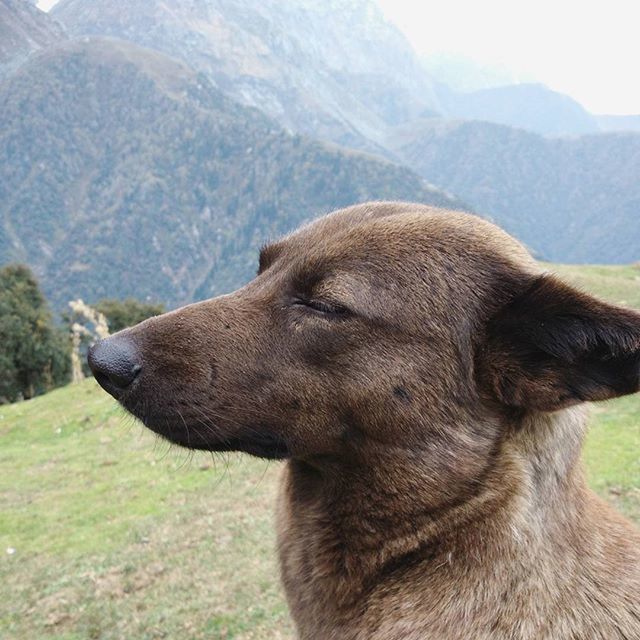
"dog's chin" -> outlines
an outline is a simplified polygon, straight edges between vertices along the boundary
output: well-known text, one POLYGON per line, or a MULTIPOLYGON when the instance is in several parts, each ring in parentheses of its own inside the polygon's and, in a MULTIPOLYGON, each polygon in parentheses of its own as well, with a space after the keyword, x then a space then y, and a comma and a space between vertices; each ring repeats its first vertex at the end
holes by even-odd
POLYGON ((215 434, 203 431, 201 425, 192 426, 167 420, 154 419, 144 416, 136 416, 148 428, 174 444, 191 449, 218 452, 243 452, 260 458, 274 460, 281 460, 289 458, 291 454, 287 443, 279 436, 262 428, 259 430, 248 427, 243 434, 226 437, 221 434, 215 434))
POLYGON ((281 438, 275 437, 254 436, 249 438, 236 438, 227 440, 223 443, 219 443, 208 447, 208 450, 221 452, 230 451, 244 452, 259 458, 274 460, 283 460, 291 457, 290 451, 286 443, 281 438))

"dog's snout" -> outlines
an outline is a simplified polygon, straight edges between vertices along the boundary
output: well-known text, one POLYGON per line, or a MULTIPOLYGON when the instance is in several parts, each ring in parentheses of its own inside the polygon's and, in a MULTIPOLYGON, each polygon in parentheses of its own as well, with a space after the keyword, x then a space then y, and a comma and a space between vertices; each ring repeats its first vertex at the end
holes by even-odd
POLYGON ((88 351, 88 362, 94 376, 100 385, 111 394, 117 397, 120 392, 129 387, 139 374, 142 368, 138 354, 134 345, 127 339, 116 336, 113 336, 96 342, 88 351))

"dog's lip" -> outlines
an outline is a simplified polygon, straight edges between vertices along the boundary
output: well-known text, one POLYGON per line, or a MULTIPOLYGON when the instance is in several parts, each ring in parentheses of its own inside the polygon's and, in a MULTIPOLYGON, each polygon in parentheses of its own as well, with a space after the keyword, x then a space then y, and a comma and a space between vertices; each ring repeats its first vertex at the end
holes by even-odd
POLYGON ((217 452, 228 452, 237 451, 263 458, 275 460, 281 460, 291 457, 292 453, 288 443, 271 429, 263 426, 247 426, 244 432, 227 438, 222 435, 211 441, 198 429, 198 425, 187 425, 180 416, 152 415, 145 415, 129 408, 121 398, 119 403, 130 413, 142 422, 146 427, 170 441, 181 446, 193 449, 217 452))

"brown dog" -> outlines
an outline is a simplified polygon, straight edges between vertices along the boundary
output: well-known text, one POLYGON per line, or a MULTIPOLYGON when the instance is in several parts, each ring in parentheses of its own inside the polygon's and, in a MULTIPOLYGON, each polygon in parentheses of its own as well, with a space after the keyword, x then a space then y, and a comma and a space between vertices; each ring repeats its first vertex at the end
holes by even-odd
POLYGON ((336 212, 263 249, 258 277, 239 291, 159 316, 96 344, 89 359, 97 380, 147 426, 180 445, 217 451, 236 450, 287 461, 279 507, 279 548, 285 589, 300 638, 318 640, 535 640, 640 639, 640 534, 585 487, 579 456, 585 429, 584 402, 636 392, 640 385, 640 314, 602 303, 545 274, 519 244, 494 226, 473 216, 415 205, 376 202, 336 212))

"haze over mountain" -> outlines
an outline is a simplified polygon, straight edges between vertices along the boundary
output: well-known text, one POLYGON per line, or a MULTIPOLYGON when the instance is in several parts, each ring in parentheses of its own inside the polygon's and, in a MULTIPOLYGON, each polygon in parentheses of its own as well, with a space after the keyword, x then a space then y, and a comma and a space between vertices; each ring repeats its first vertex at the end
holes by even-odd
POLYGON ((640 131, 640 115, 599 115, 595 116, 601 130, 609 132, 614 131, 640 131))
POLYGON ((291 0, 287 2, 267 0, 257 3, 233 0, 205 0, 165 2, 154 0, 144 2, 124 0, 62 0, 51 12, 74 35, 103 35, 120 37, 163 52, 182 60, 214 81, 219 88, 238 101, 257 107, 286 127, 295 131, 348 146, 385 153, 378 144, 387 126, 440 110, 437 88, 402 34, 386 20, 373 0, 291 0))
MULTIPOLYGON (((120 37, 162 51, 205 73, 236 100, 257 107, 292 130, 337 143, 385 154, 382 143, 388 136, 387 128, 429 115, 481 120, 521 127, 545 135, 571 135, 601 131, 599 121, 574 100, 539 84, 495 83, 470 93, 459 88, 480 83, 490 72, 467 68, 465 81, 460 85, 459 74, 439 68, 438 79, 429 73, 435 63, 420 59, 405 36, 387 20, 374 0, 330 0, 320 3, 313 0, 266 0, 257 4, 243 0, 176 0, 170 4, 157 0, 62 0, 51 11, 72 35, 103 35, 120 37)), ((625 124, 621 121, 609 120, 608 130, 625 124)))
POLYGON ((33 52, 53 44, 64 38, 64 32, 60 24, 43 12, 24 0, 0 0, 0 80, 16 68, 33 52))
MULTIPOLYGON (((500 67, 484 65, 466 56, 444 53, 440 52, 428 55, 422 54, 420 58, 423 65, 434 79, 438 82, 445 85, 456 92, 465 93, 498 87, 517 84, 522 80, 504 67, 500 67)), ((526 81, 533 81, 533 78, 527 78, 526 81)))
POLYGON ((256 268, 257 250, 264 239, 283 233, 306 219, 341 206, 369 199, 404 199, 457 207, 462 204, 431 188, 410 170, 361 153, 344 150, 288 133, 260 112, 237 104, 213 86, 205 76, 159 53, 114 39, 81 39, 34 56, 0 87, 0 261, 25 261, 33 267, 43 281, 45 291, 59 308, 78 295, 90 301, 106 296, 130 296, 179 304, 234 288, 250 277, 256 268))

